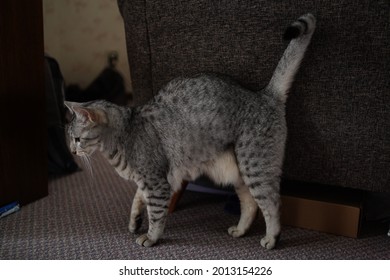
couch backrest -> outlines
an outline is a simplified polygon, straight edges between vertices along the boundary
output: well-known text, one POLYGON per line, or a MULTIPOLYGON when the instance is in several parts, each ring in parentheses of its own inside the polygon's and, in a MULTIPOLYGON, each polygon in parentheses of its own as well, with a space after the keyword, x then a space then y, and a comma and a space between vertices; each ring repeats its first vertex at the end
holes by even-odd
POLYGON ((248 87, 257 91, 266 85, 287 44, 281 39, 285 27, 301 15, 310 11, 317 16, 317 29, 292 89, 287 106, 287 118, 289 131, 284 174, 287 178, 373 190, 390 190, 390 109, 389 79, 390 67, 390 5, 388 0, 364 1, 347 0, 343 1, 307 0, 303 1, 223 0, 214 1, 204 0, 173 1, 157 0, 149 1, 131 0, 118 0, 125 24, 129 60, 136 103, 141 104, 147 102, 166 82, 175 77, 203 72, 217 72, 229 75, 248 87))

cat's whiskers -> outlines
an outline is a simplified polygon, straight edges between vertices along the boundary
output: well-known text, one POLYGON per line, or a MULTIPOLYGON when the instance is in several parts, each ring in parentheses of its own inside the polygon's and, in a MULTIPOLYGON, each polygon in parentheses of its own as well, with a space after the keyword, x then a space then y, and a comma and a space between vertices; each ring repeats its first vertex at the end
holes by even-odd
POLYGON ((91 162, 92 158, 91 157, 88 153, 83 152, 79 154, 80 157, 84 166, 85 166, 90 176, 90 182, 92 186, 94 183, 94 177, 93 168, 91 162))

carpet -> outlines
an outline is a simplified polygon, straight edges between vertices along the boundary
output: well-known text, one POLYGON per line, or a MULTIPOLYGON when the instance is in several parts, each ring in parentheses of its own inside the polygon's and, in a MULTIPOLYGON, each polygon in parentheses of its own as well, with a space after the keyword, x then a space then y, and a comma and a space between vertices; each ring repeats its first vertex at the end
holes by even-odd
MULTIPOLYGON (((92 173, 87 169, 70 175, 49 180, 49 196, 21 208, 21 210, 0 220, 0 259, 114 259, 180 259, 184 260, 199 259, 332 259, 390 259, 390 238, 386 236, 387 230, 384 225, 367 226, 360 238, 356 239, 285 226, 278 247, 270 252, 260 246, 260 239, 266 229, 260 219, 256 220, 246 236, 239 238, 231 238, 227 232, 228 227, 237 223, 239 217, 223 210, 230 196, 186 191, 181 199, 175 212, 169 215, 164 235, 158 245, 150 248, 143 248, 135 243, 136 235, 131 234, 127 229, 132 200, 135 193, 135 186, 119 177, 98 152, 92 159, 92 173)), ((140 233, 147 231, 146 215, 140 233)))

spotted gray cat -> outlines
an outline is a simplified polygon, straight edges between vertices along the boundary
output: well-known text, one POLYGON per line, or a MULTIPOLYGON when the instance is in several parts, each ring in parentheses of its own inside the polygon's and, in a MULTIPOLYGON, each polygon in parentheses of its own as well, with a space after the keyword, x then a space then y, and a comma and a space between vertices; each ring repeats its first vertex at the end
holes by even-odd
POLYGON ((139 229, 141 222, 140 217, 146 205, 149 225, 148 232, 138 237, 136 241, 139 245, 147 247, 154 245, 162 236, 167 217, 169 203, 173 193, 180 189, 183 180, 192 180, 204 173, 218 184, 225 185, 233 185, 240 200, 241 214, 238 224, 228 228, 228 233, 234 237, 240 237, 246 233, 254 220, 259 206, 263 214, 266 224, 266 234, 261 240, 261 245, 268 249, 273 249, 281 232, 280 219, 280 201, 279 186, 287 131, 285 117, 285 106, 287 95, 315 28, 315 19, 313 15, 305 14, 287 28, 285 36, 291 40, 276 68, 268 85, 259 92, 253 92, 222 76, 203 74, 188 78, 176 78, 163 87, 153 99, 145 105, 132 108, 120 107, 101 100, 82 104, 72 103, 65 103, 73 114, 68 130, 71 141, 70 146, 72 152, 80 156, 92 154, 96 150, 100 150, 120 176, 128 180, 133 180, 138 186, 132 205, 129 228, 133 234, 139 229))

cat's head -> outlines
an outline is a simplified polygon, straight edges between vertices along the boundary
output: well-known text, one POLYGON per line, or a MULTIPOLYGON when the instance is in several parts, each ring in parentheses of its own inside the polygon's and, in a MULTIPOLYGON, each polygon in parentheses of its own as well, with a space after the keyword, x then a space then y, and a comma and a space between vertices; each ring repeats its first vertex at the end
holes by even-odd
POLYGON ((80 156, 90 155, 100 146, 102 133, 107 123, 107 117, 105 112, 103 109, 95 107, 92 103, 83 103, 67 102, 66 100, 65 104, 69 111, 68 116, 69 122, 67 127, 67 131, 69 140, 70 150, 73 154, 80 156))

